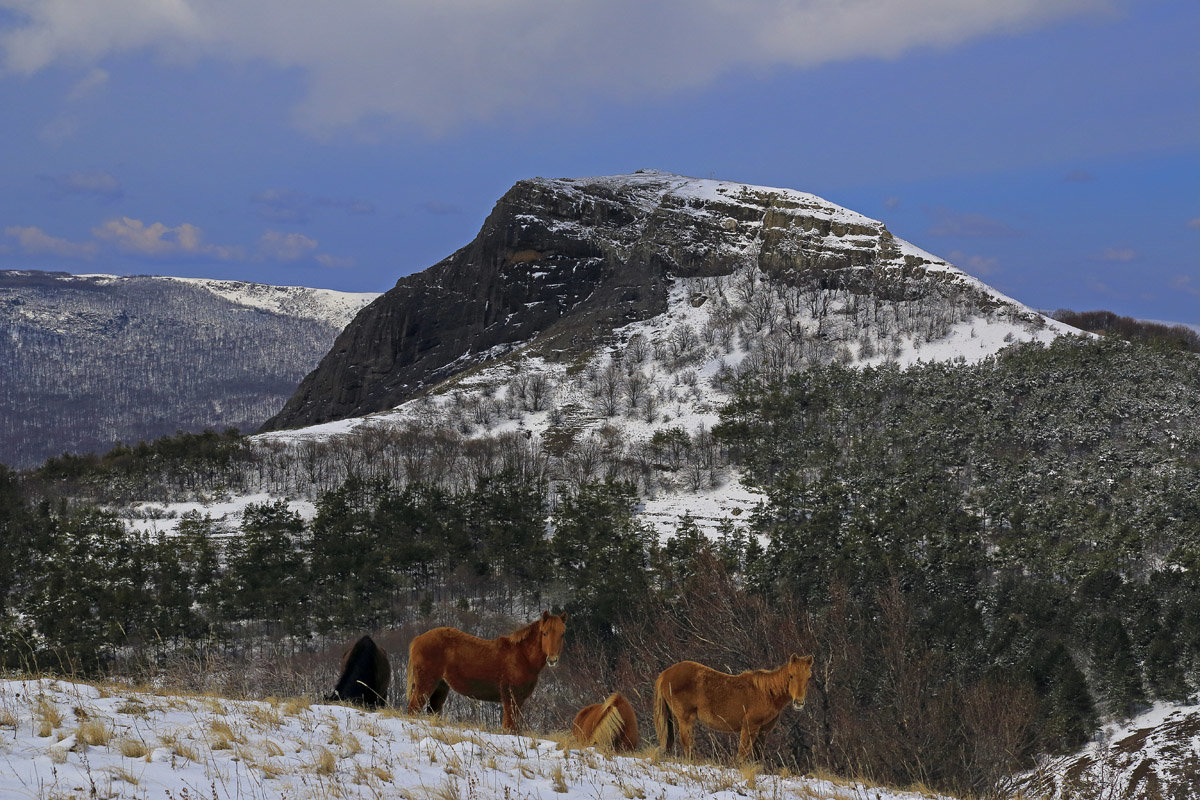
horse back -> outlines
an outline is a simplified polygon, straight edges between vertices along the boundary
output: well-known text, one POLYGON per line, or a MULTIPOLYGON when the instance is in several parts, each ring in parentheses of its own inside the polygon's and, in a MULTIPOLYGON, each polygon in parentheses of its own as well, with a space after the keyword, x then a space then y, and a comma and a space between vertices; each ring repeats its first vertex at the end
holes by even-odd
POLYGON ((538 680, 538 674, 527 667, 511 645, 505 646, 503 639, 483 639, 451 627, 438 627, 417 635, 410 644, 410 673, 436 677, 461 694, 485 701, 500 701, 500 685, 507 685, 521 701, 532 692, 538 680))
POLYGON ((338 699, 373 707, 386 704, 386 697, 390 682, 390 664, 386 652, 377 646, 369 635, 364 635, 343 655, 341 675, 330 699, 338 699))
POLYGON ((670 705, 678 712, 686 715, 693 712, 708 726, 718 730, 737 731, 747 716, 763 721, 773 720, 779 713, 762 690, 758 689, 749 673, 732 675, 693 661, 684 661, 671 666, 660 675, 659 684, 670 705))

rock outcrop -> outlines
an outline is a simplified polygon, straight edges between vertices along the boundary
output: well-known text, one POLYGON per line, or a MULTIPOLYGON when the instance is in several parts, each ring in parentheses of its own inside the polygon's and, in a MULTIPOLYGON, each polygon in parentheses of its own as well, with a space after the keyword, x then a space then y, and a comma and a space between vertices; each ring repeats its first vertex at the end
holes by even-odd
POLYGON ((674 278, 725 275, 753 263, 770 279, 841 287, 882 296, 904 297, 936 279, 946 291, 975 293, 986 303, 1008 301, 944 262, 896 238, 880 223, 805 193, 643 171, 631 175, 577 179, 534 179, 518 182, 501 198, 472 242, 425 271, 399 279, 396 286, 361 311, 265 430, 306 426, 392 408, 457 373, 533 341, 543 354, 573 357, 624 324, 662 313, 674 278))

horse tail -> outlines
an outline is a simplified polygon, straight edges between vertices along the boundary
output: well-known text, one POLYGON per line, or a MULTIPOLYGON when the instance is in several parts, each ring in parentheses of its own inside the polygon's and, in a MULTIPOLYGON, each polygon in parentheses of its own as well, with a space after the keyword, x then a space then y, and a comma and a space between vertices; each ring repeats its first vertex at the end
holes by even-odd
POLYGON ((660 751, 665 753, 670 751, 674 743, 674 723, 673 716, 665 696, 663 674, 655 682, 653 704, 653 715, 655 728, 660 747, 660 751))
POLYGON ((598 713, 595 726, 589 738, 589 743, 598 744, 605 748, 614 749, 619 735, 624 731, 624 719, 616 705, 621 697, 620 692, 612 694, 602 705, 598 713))
POLYGON ((406 671, 406 697, 408 701, 409 712, 413 712, 413 706, 416 690, 417 692, 416 663, 413 652, 413 646, 410 642, 409 655, 406 671))

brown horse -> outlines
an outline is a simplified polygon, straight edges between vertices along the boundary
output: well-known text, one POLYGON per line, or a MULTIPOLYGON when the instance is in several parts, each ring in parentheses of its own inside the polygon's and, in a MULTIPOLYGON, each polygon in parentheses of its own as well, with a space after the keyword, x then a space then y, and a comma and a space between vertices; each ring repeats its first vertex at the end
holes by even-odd
POLYGON ((654 722, 661 749, 668 752, 673 745, 676 725, 686 757, 690 758, 694 742, 693 729, 696 719, 714 730, 740 733, 738 758, 743 761, 753 752, 760 759, 762 738, 773 729, 783 708, 789 701, 797 708, 803 708, 813 661, 811 654, 802 658, 793 653, 784 665, 772 670, 754 670, 732 675, 715 670, 693 661, 679 662, 664 670, 656 680, 654 694, 654 722))
POLYGON ((503 712, 502 725, 505 730, 516 731, 521 707, 536 687, 541 670, 547 665, 556 666, 561 653, 567 614, 553 615, 545 611, 540 619, 504 636, 488 641, 449 627, 440 627, 416 636, 410 644, 407 677, 408 711, 413 714, 425 710, 435 714, 441 710, 450 689, 473 699, 502 703, 503 712))
POLYGON ((637 719, 631 704, 618 692, 614 692, 605 702, 590 705, 582 709, 575 718, 572 727, 572 734, 576 742, 584 747, 595 745, 602 749, 620 752, 629 752, 637 749, 639 742, 637 719))
POLYGON ((369 635, 364 635, 343 655, 341 676, 334 690, 326 699, 332 701, 345 701, 371 708, 375 708, 386 705, 387 692, 391 679, 390 663, 386 651, 376 645, 369 635))

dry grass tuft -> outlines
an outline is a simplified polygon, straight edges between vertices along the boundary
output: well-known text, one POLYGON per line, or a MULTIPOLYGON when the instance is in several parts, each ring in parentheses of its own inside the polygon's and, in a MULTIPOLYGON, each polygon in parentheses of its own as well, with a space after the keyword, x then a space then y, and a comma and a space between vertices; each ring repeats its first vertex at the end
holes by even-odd
POLYGON ((112 728, 103 720, 90 718, 83 721, 79 726, 76 732, 78 740, 92 746, 107 746, 113 735, 112 728))
POLYGON ((164 741, 164 743, 169 749, 172 754, 189 761, 199 763, 200 759, 198 754, 192 746, 171 737, 170 743, 164 741))
POLYGON ((233 749, 235 744, 245 744, 245 737, 236 733, 225 719, 217 718, 210 720, 208 740, 212 750, 220 750, 233 749))
POLYGON ((569 787, 567 783, 563 765, 560 763, 555 765, 550 776, 552 788, 556 792, 565 794, 569 791, 569 787))
POLYGON ((63 716, 54 703, 44 696, 39 696, 35 702, 33 710, 35 718, 39 723, 38 736, 47 737, 63 723, 63 716))
POLYGON ((267 705, 263 705, 255 704, 249 708, 248 715, 253 725, 260 730, 265 730, 278 728, 283 725, 283 718, 278 711, 267 705))
POLYGON ((137 698, 130 698, 116 708, 116 713, 124 715, 128 715, 143 718, 149 715, 151 708, 137 698))
POLYGON ((122 767, 112 767, 107 770, 113 777, 126 783, 136 786, 139 782, 139 778, 128 770, 122 767))
POLYGON ((337 761, 333 753, 325 747, 318 747, 315 752, 315 757, 311 767, 314 772, 321 775, 331 775, 336 771, 337 761))
POLYGON ((145 757, 149 751, 145 743, 139 740, 127 737, 123 737, 116 740, 115 747, 124 757, 137 759, 145 757))
POLYGON ((743 779, 745 780, 747 788, 752 790, 757 788, 758 777, 761 771, 761 765, 757 763, 750 763, 741 766, 739 770, 743 779))
POLYGON ((282 710, 285 716, 296 716, 310 709, 312 704, 308 698, 298 697, 293 697, 285 700, 282 705, 282 710))
POLYGON ((2 708, 0 711, 0 728, 6 727, 16 729, 18 722, 18 718, 14 712, 7 708, 2 708))

